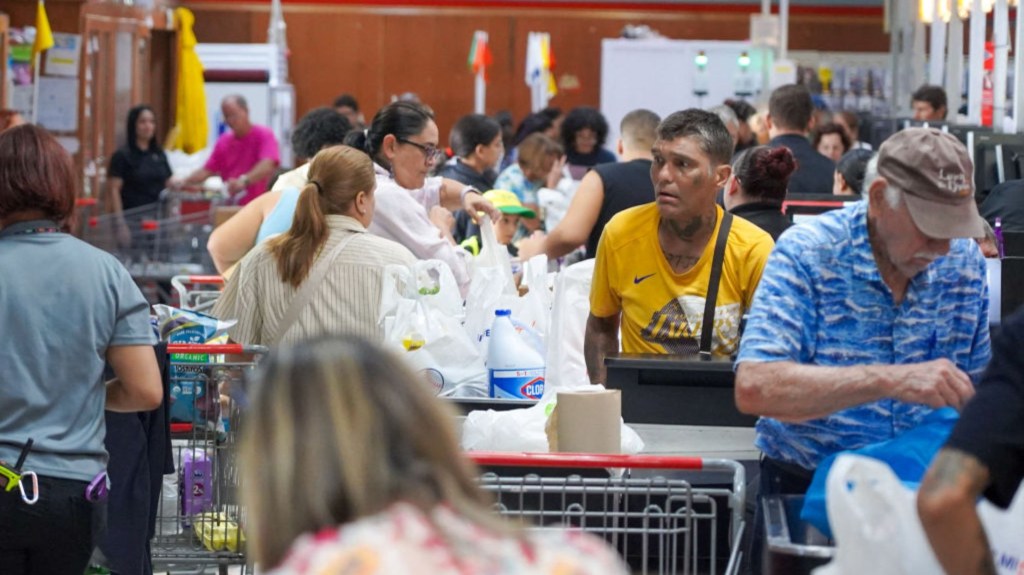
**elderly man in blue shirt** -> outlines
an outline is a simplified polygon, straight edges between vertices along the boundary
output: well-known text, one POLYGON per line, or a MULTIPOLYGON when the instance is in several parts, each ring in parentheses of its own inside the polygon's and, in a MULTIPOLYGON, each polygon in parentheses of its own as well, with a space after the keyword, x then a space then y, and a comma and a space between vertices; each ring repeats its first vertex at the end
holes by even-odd
MULTIPOLYGON (((960 409, 974 393, 974 385, 990 357, 986 268, 982 254, 972 238, 985 235, 973 196, 972 165, 965 148, 952 136, 930 128, 902 130, 884 143, 867 168, 862 201, 823 215, 782 235, 769 259, 751 309, 736 365, 736 402, 742 412, 760 415, 755 443, 762 452, 760 494, 804 494, 818 463, 831 454, 892 438, 918 425, 932 409, 950 406, 960 409)), ((760 559, 759 536, 761 517, 757 514, 752 558, 756 570, 760 559)))

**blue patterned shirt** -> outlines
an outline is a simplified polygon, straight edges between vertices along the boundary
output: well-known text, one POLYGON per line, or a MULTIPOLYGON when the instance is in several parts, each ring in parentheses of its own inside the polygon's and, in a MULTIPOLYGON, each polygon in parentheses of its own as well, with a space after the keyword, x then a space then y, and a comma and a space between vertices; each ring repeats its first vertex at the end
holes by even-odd
MULTIPOLYGON (((947 357, 977 382, 991 355, 988 321, 988 296, 985 261, 973 240, 953 240, 948 255, 938 259, 910 281, 902 304, 895 305, 890 290, 881 278, 868 238, 866 202, 861 201, 819 216, 814 221, 792 227, 782 235, 768 261, 753 302, 736 363, 784 361, 821 366, 849 366, 873 364, 911 364, 947 357)), ((757 422, 756 446, 768 457, 814 469, 822 459, 834 453, 889 439, 914 427, 932 410, 926 406, 885 399, 842 410, 824 418, 798 423, 784 423, 764 416, 757 422)))
POLYGON ((538 190, 543 186, 531 182, 527 179, 521 167, 517 164, 513 164, 501 172, 494 184, 494 189, 508 190, 516 194, 520 201, 525 204, 537 205, 538 201, 538 190))

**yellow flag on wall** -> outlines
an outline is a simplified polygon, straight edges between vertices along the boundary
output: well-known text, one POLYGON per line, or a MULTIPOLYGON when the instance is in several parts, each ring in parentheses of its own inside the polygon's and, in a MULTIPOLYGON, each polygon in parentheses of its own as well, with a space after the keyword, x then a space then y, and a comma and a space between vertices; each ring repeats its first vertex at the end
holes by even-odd
POLYGON ((36 35, 32 50, 33 60, 37 54, 50 48, 54 45, 54 40, 43 1, 39 0, 37 4, 36 27, 36 35))

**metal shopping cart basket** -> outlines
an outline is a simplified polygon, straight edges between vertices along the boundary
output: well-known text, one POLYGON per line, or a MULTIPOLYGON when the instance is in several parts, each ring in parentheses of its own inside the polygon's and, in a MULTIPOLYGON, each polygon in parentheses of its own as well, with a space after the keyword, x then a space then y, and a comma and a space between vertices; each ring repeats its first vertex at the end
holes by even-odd
POLYGON ((236 345, 168 344, 172 396, 176 387, 178 392, 171 405, 172 448, 178 474, 172 478, 165 478, 151 551, 154 566, 164 570, 188 568, 200 573, 215 565, 221 573, 227 573, 228 566, 238 565, 231 573, 245 573, 247 564, 245 552, 245 514, 238 497, 239 478, 236 437, 241 423, 240 413, 247 406, 244 376, 267 351, 266 347, 236 345))
POLYGON ((205 313, 209 313, 220 296, 225 281, 222 276, 212 275, 179 275, 171 278, 171 285, 178 297, 179 308, 205 313))
POLYGON ((176 274, 202 274, 212 269, 212 264, 206 252, 206 243, 212 228, 212 210, 221 200, 219 195, 163 190, 157 203, 126 210, 119 214, 109 213, 90 217, 81 232, 83 240, 114 255, 124 264, 134 278, 166 281, 176 274))
POLYGON ((621 553, 635 572, 660 574, 737 573, 741 562, 740 546, 744 529, 745 471, 741 464, 733 460, 685 457, 572 454, 518 454, 471 452, 469 456, 486 470, 481 479, 481 486, 495 495, 497 512, 524 521, 535 529, 572 528, 592 533, 605 539, 621 553), (725 556, 719 554, 719 537, 724 537, 725 556), (553 474, 543 472, 551 467, 560 470, 553 474))

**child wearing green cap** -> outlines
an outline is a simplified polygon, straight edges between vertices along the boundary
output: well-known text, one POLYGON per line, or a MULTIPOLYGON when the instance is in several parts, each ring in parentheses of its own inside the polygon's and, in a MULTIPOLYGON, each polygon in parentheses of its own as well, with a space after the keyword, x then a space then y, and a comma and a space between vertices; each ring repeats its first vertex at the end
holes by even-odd
MULTIPOLYGON (((523 205, 517 196, 512 191, 496 189, 485 192, 484 197, 492 203, 501 213, 501 217, 494 225, 495 233, 498 243, 506 246, 511 257, 519 256, 519 250, 512 242, 520 222, 520 218, 534 219, 537 213, 523 205)), ((481 245, 480 232, 479 228, 474 226, 473 233, 464 241, 460 245, 475 255, 479 255, 481 245)))

